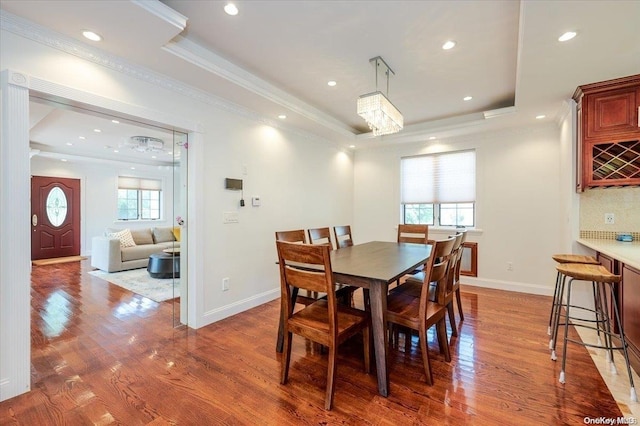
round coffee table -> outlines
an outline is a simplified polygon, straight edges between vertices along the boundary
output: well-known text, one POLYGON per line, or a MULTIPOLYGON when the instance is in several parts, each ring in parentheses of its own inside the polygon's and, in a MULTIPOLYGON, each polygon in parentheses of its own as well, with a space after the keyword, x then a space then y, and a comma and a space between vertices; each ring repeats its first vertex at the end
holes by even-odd
POLYGON ((180 259, 179 252, 170 254, 168 253, 155 253, 150 255, 147 270, 149 274, 152 278, 160 278, 164 279, 173 278, 180 278, 180 259))

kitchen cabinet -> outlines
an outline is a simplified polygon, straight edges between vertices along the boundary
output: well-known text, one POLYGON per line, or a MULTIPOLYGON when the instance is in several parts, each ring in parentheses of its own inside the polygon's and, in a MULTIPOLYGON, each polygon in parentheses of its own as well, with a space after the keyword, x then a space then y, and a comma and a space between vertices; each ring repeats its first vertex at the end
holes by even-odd
POLYGON ((640 74, 627 77, 579 86, 572 97, 577 103, 577 150, 576 189, 581 191, 589 187, 639 185, 640 179, 640 74))
POLYGON ((636 269, 625 264, 621 266, 622 282, 622 310, 623 314, 622 321, 624 327, 625 335, 629 345, 630 352, 635 355, 630 357, 636 371, 638 371, 637 365, 637 361, 640 356, 640 290, 640 270, 636 269))

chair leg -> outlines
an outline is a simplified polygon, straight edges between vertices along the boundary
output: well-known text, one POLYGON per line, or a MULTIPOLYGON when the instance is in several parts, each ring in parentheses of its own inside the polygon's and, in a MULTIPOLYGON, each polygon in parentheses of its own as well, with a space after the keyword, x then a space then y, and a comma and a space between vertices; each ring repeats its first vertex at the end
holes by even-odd
POLYGON ((451 359, 448 340, 447 335, 445 318, 444 317, 436 324, 437 336, 439 345, 441 351, 444 355, 446 362, 450 362, 451 359))
POLYGON ((334 393, 334 388, 336 373, 337 346, 335 345, 329 347, 328 366, 327 381, 327 385, 325 401, 325 410, 331 410, 334 393))
POLYGON ((365 373, 370 374, 370 366, 371 344, 371 327, 366 327, 363 331, 363 338, 364 360, 364 365, 365 373))
POLYGON ((460 322, 464 321, 464 314, 463 314, 461 298, 460 290, 458 287, 455 292, 457 303, 460 320, 460 322))
POLYGON ((287 331, 284 340, 283 359, 282 363, 282 367, 281 384, 286 384, 288 380, 288 375, 290 363, 291 354, 292 338, 292 333, 287 331))
POLYGON ((447 305, 447 309, 453 337, 457 337, 458 335, 455 317, 453 302, 453 300, 447 305))
POLYGON ((429 354, 428 354, 426 330, 422 328, 419 331, 419 339, 423 362, 427 384, 433 385, 433 379, 431 370, 430 365, 429 354))

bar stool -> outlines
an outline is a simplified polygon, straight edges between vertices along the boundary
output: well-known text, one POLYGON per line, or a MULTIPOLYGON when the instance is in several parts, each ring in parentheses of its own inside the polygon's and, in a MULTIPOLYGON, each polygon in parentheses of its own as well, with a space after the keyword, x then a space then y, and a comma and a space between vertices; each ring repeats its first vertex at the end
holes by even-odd
MULTIPOLYGON (((554 327, 555 321, 560 312, 562 305, 562 297, 563 295, 561 283, 562 279, 562 275, 559 271, 557 274, 553 299, 551 308, 547 333, 548 335, 552 336, 549 342, 549 349, 553 351, 555 348, 555 344, 557 337, 557 326, 554 327)), ((562 264, 574 263, 577 264, 590 264, 599 265, 600 263, 595 257, 591 256, 571 254, 555 254, 551 256, 557 263, 562 264)), ((554 356, 551 358, 555 360, 554 356)))
POLYGON ((621 282, 621 276, 613 274, 601 265, 583 264, 558 264, 557 272, 563 275, 561 287, 563 288, 565 281, 569 278, 567 285, 567 295, 565 309, 563 361, 559 379, 560 383, 565 383, 565 371, 567 348, 569 342, 591 347, 607 350, 607 359, 611 364, 612 372, 616 373, 613 354, 613 350, 622 350, 624 355, 630 384, 630 398, 633 403, 638 401, 633 381, 632 371, 630 366, 626 340, 618 309, 617 303, 612 303, 614 315, 619 327, 619 333, 612 332, 608 310, 608 294, 614 302, 614 284, 621 282), (594 345, 577 340, 568 339, 568 331, 570 320, 579 318, 572 317, 570 312, 571 308, 595 313, 596 319, 589 321, 595 323, 595 328, 587 323, 573 323, 574 327, 580 327, 593 329, 604 335, 604 345, 600 343, 594 345), (571 295, 572 283, 576 281, 590 281, 593 287, 594 295, 594 309, 584 307, 571 304, 571 295), (621 346, 613 346, 612 336, 616 336, 621 342, 621 346))

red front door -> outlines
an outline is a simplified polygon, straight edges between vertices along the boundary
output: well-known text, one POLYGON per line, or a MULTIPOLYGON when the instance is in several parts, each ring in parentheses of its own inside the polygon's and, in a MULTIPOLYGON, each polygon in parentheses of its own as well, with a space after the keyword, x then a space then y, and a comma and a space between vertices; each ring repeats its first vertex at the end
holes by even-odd
POLYGON ((80 180, 63 178, 32 176, 31 181, 31 206, 32 214, 31 221, 32 229, 31 260, 80 255, 80 180))

